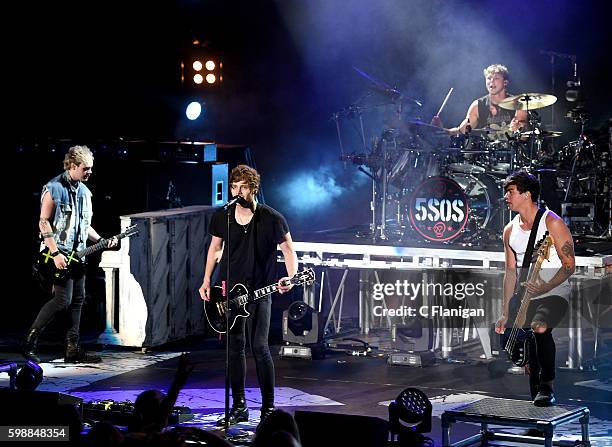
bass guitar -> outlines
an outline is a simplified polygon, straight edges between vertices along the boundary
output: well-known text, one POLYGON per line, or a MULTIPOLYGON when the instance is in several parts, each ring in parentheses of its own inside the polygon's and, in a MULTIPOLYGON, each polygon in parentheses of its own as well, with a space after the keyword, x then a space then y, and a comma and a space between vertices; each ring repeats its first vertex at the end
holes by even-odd
MULTIPOLYGON (((509 320, 514 319, 514 323, 512 327, 507 327, 501 337, 501 343, 509 358, 515 366, 524 367, 529 361, 529 343, 533 335, 533 331, 529 328, 524 328, 526 319, 526 315, 532 296, 525 288, 520 299, 521 292, 515 293, 511 298, 509 302, 509 320)), ((550 248, 554 242, 552 237, 546 232, 542 240, 538 242, 535 251, 537 258, 530 269, 527 281, 532 281, 539 277, 540 270, 543 262, 549 258, 550 252, 550 248)))
MULTIPOLYGON (((108 239, 103 238, 96 243, 79 251, 66 252, 59 250, 66 258, 67 262, 67 269, 57 269, 54 262, 54 258, 51 253, 48 247, 41 251, 34 260, 33 270, 38 278, 40 282, 47 282, 56 283, 64 281, 82 271, 83 267, 83 258, 108 247, 108 239)), ((135 224, 127 228, 122 233, 112 236, 119 240, 126 237, 130 237, 137 234, 139 230, 135 224)))
MULTIPOLYGON (((230 331, 233 328, 238 318, 247 318, 250 314, 246 308, 248 304, 271 294, 278 290, 278 286, 276 283, 256 290, 252 293, 243 285, 239 283, 233 286, 229 293, 229 310, 227 307, 226 299, 223 295, 223 289, 220 285, 210 288, 210 299, 204 301, 204 309, 206 317, 211 327, 218 333, 223 334, 227 332, 227 314, 229 314, 230 331)), ((315 279, 314 271, 310 268, 297 273, 290 279, 286 280, 284 285, 291 285, 311 284, 315 279)))

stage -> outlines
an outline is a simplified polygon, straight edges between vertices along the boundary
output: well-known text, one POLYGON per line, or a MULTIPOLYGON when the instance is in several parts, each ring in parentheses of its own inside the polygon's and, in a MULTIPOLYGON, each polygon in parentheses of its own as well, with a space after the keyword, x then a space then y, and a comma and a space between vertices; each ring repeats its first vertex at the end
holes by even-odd
MULTIPOLYGON (((485 398, 529 400, 528 379, 522 371, 499 371, 500 354, 496 349, 494 336, 473 321, 450 327, 435 318, 429 338, 417 337, 407 342, 395 333, 403 326, 372 316, 372 291, 367 287, 390 274, 433 279, 441 272, 467 271, 469 279, 492 274, 489 284, 494 291, 503 267, 503 255, 500 251, 450 247, 432 248, 361 244, 340 244, 297 242, 295 246, 302 267, 314 268, 318 285, 295 293, 316 308, 320 307, 324 338, 329 347, 324 358, 306 359, 279 356, 282 342, 279 326, 273 322, 271 339, 277 343, 271 347, 276 370, 276 405, 288 411, 313 411, 345 415, 359 415, 388 420, 388 405, 407 387, 416 387, 428 396, 433 406, 431 437, 438 446, 442 441, 441 415, 447 410, 485 398), (422 342, 432 358, 420 367, 388 363, 391 354, 402 354, 422 342), (488 348, 482 337, 489 337, 488 348), (353 344, 345 350, 343 343, 353 344)), ((112 343, 100 343, 109 330, 102 334, 89 333, 85 339, 89 349, 98 350, 105 361, 97 365, 64 365, 58 357, 62 346, 52 341, 52 332, 42 348, 44 379, 38 390, 66 393, 83 399, 84 403, 104 400, 133 401, 140 392, 153 388, 166 391, 171 382, 180 352, 190 352, 190 360, 196 365, 176 404, 191 408, 194 417, 181 424, 215 430, 214 423, 224 410, 224 343, 209 333, 188 335, 150 346, 122 346, 121 337, 127 329, 115 333, 112 343)), ((593 325, 592 308, 579 309, 567 326, 554 330, 557 349, 557 375, 555 390, 559 404, 586 407, 590 410, 590 436, 592 446, 609 445, 609 434, 612 429, 611 344, 609 325, 604 319, 593 325)), ((578 256, 574 288, 579 289, 589 283, 588 291, 598 290, 599 295, 585 297, 582 302, 590 305, 607 293, 601 289, 609 284, 611 255, 578 256)), ((258 422, 260 401, 254 365, 248 357, 247 398, 251 412, 251 421, 237 426, 247 434, 237 444, 248 443, 258 422)), ((109 278, 125 278, 130 263, 119 260, 129 251, 126 243, 120 251, 106 253, 102 264, 109 278)), ((24 364, 18 350, 21 334, 13 333, 4 338, 0 359, 24 364)), ((555 429, 555 440, 579 440, 580 424, 575 421, 555 429)), ((479 431, 478 424, 457 421, 453 426, 453 437, 468 438, 479 431)), ((135 315, 121 308, 125 300, 110 293, 106 301, 116 303, 119 316, 125 311, 136 322, 135 315)), ((0 374, 0 386, 8 387, 8 374, 0 374)), ((517 435, 525 430, 508 428, 502 431, 517 435)), ((196 217, 209 211, 206 207, 195 210, 196 217)), ((105 290, 125 290, 120 285, 105 290)), ((597 315, 606 315, 609 304, 597 315)), ((159 327, 168 333, 176 333, 167 327, 159 327)), ((336 423, 351 423, 348 417, 336 423)), ((334 426, 331 430, 342 430, 343 426, 334 426)))
MULTIPOLYGON (((428 396, 433 406, 431 433, 425 433, 434 439, 436 445, 442 445, 441 416, 446 410, 487 397, 528 400, 528 379, 525 375, 506 374, 498 378, 490 377, 488 364, 469 350, 447 360, 437 360, 435 364, 428 367, 388 366, 385 357, 374 351, 367 356, 354 356, 335 352, 320 360, 278 358, 278 346, 273 346, 276 375, 276 405, 292 413, 298 410, 315 411, 337 414, 370 416, 388 420, 388 405, 406 387, 417 387, 428 396)), ((103 364, 69 366, 43 352, 45 377, 38 390, 59 391, 83 398, 84 402, 95 400, 133 401, 140 392, 153 388, 166 391, 172 380, 180 352, 190 352, 190 359, 196 366, 179 397, 177 404, 191 409, 195 417, 182 425, 211 429, 223 411, 224 355, 223 344, 213 340, 202 341, 190 340, 163 350, 155 350, 145 353, 124 349, 102 349, 103 364)), ((588 407, 591 414, 590 428, 591 446, 607 446, 612 428, 612 390, 609 379, 611 365, 609 361, 597 371, 558 369, 556 389, 559 404, 588 407)), ((260 402, 253 362, 248 358, 247 399, 251 412, 251 420, 238 426, 252 433, 258 421, 260 402)), ((555 439, 579 439, 580 425, 576 422, 561 427, 555 431, 555 439)), ((479 425, 459 422, 453 426, 453 436, 466 437, 478 433, 479 425)), ((15 352, 2 352, 4 360, 22 361, 15 352)), ((8 386, 8 381, 4 373, 0 378, 0 386, 8 386)), ((348 427, 335 426, 327 429, 341 431, 348 427)), ((525 430, 509 429, 509 433, 519 434, 525 430)))

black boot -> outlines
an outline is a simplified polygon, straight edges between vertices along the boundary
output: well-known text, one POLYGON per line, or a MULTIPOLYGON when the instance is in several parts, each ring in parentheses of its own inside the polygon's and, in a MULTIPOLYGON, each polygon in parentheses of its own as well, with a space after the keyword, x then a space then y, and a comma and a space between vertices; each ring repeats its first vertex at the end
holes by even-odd
POLYGON ((23 343, 22 352, 23 357, 28 360, 31 360, 37 363, 40 363, 40 358, 36 355, 38 340, 41 331, 35 328, 30 328, 23 343))
POLYGON ((554 405, 556 401, 553 390, 552 386, 547 383, 542 383, 538 393, 534 399, 533 402, 535 406, 546 407, 554 405))
POLYGON ((261 407, 260 416, 260 424, 262 424, 266 418, 267 419, 270 415, 270 414, 274 412, 277 409, 272 405, 268 404, 266 405, 261 407))
MULTIPOLYGON (((244 422, 248 421, 249 415, 248 409, 246 403, 245 399, 239 399, 233 403, 228 416, 229 421, 229 425, 234 425, 240 422, 244 422)), ((225 426, 225 416, 217 421, 217 426, 225 426)))
POLYGON ((64 362, 67 363, 97 363, 101 362, 101 357, 95 354, 90 354, 85 351, 79 344, 77 339, 67 338, 66 343, 66 348, 64 362))

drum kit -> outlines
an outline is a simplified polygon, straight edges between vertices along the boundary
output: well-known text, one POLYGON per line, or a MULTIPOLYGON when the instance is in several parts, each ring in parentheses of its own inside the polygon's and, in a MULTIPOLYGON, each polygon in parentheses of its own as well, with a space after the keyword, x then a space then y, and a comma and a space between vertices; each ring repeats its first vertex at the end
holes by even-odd
MULTIPOLYGON (((562 134, 558 131, 543 130, 537 110, 550 106, 558 99, 554 95, 539 93, 523 93, 503 99, 497 106, 509 110, 526 110, 529 118, 528 130, 512 132, 509 127, 492 124, 487 127, 472 129, 463 134, 451 136, 444 129, 416 118, 400 117, 401 105, 397 107, 398 113, 391 126, 385 127, 378 137, 373 138, 372 149, 368 152, 345 154, 340 135, 339 114, 334 114, 340 142, 341 160, 351 161, 372 179, 371 221, 368 230, 356 235, 374 241, 387 241, 396 243, 435 242, 465 246, 499 245, 503 229, 512 217, 505 204, 503 183, 510 173, 521 170, 529 172, 540 178, 553 175, 555 182, 554 189, 561 188, 565 193, 564 202, 570 201, 583 186, 585 174, 596 183, 601 174, 584 171, 584 153, 592 155, 595 151, 581 133, 580 139, 567 145, 552 157, 547 156, 548 143, 562 134), (582 179, 579 185, 575 185, 578 178, 582 179)), ((387 93, 393 92, 393 102, 404 103, 405 97, 398 91, 360 71, 360 75, 375 83, 377 88, 387 93)), ((597 185, 590 185, 595 192, 602 188, 597 185)), ((416 100, 409 98, 410 103, 420 103, 416 100)), ((367 144, 363 136, 364 149, 367 144)))

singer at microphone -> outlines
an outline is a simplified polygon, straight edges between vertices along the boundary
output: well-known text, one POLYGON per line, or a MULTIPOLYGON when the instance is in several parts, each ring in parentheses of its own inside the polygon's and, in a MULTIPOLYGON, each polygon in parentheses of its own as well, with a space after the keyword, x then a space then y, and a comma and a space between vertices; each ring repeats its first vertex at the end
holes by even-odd
POLYGON ((244 200, 241 196, 237 195, 238 196, 235 196, 231 199, 225 204, 223 206, 224 209, 226 209, 231 206, 238 202, 241 202, 241 205, 244 201, 244 200))

